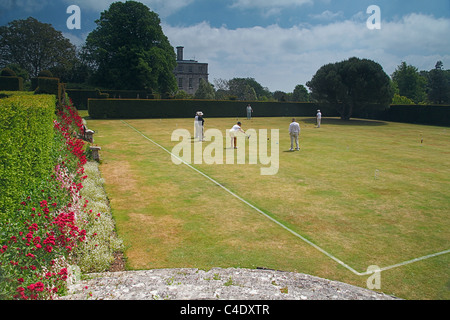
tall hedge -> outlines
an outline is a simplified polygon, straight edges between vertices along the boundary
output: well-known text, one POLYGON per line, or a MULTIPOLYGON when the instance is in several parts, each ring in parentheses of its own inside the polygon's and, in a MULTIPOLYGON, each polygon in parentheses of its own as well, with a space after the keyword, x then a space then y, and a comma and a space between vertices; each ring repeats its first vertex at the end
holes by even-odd
POLYGON ((17 95, 7 98, 0 99, 0 215, 12 211, 19 203, 27 190, 41 180, 47 177, 53 165, 52 158, 52 149, 54 136, 53 127, 53 122, 55 115, 56 98, 52 95, 17 95))
POLYGON ((388 111, 385 115, 385 120, 398 122, 402 122, 420 124, 435 125, 446 126, 450 126, 450 106, 446 105, 391 105, 388 111))
POLYGON ((0 76, 0 90, 13 91, 23 91, 24 86, 23 83, 23 78, 19 77, 9 76, 0 76))
MULTIPOLYGON (((317 107, 314 103, 265 102, 231 101, 189 100, 139 100, 135 99, 131 100, 121 99, 89 99, 89 115, 95 119, 112 118, 175 118, 187 118, 194 117, 196 111, 202 111, 208 118, 219 117, 229 117, 246 118, 246 107, 249 103, 254 110, 253 117, 304 116, 315 116, 317 107)), ((329 116, 337 116, 336 110, 331 109, 323 113, 329 116)))
MULTIPOLYGON (((246 104, 252 105, 254 117, 315 117, 317 109, 321 109, 322 113, 325 117, 338 117, 335 106, 320 106, 312 103, 232 101, 194 100, 160 100, 118 99, 88 99, 88 105, 89 115, 95 119, 122 119, 169 118, 189 118, 194 117, 196 111, 202 111, 207 118, 220 117, 246 118, 246 104)), ((450 106, 436 105, 392 105, 388 108, 380 105, 372 105, 366 109, 362 109, 353 117, 358 118, 411 123, 446 126, 450 126, 450 106)))
POLYGON ((66 91, 75 106, 79 110, 88 110, 88 99, 103 99, 109 97, 115 99, 155 99, 156 95, 150 90, 98 90, 100 89, 92 90, 68 89, 66 91), (104 95, 107 94, 107 96, 104 95))

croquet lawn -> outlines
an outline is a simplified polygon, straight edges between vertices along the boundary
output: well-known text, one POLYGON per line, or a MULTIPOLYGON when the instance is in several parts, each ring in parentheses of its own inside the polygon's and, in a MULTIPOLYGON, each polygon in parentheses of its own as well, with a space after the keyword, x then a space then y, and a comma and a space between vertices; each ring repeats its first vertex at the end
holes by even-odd
POLYGON ((290 152, 289 126, 291 118, 265 118, 241 119, 243 130, 254 129, 255 134, 247 142, 247 150, 251 139, 257 139, 268 147, 267 155, 278 158, 276 175, 261 175, 261 168, 268 168, 262 157, 251 163, 248 149, 244 163, 226 163, 225 155, 228 151, 237 155, 238 150, 230 149, 225 139, 227 132, 236 122, 235 118, 208 118, 205 114, 205 129, 223 133, 223 141, 215 140, 220 148, 208 141, 200 142, 190 139, 192 155, 190 165, 175 164, 170 153, 182 142, 171 138, 173 133, 185 129, 194 135, 193 119, 97 120, 87 119, 88 127, 96 131, 93 142, 101 148, 101 170, 119 235, 124 241, 128 269, 180 268, 187 267, 207 270, 214 267, 266 268, 303 273, 366 287, 370 275, 357 275, 366 272, 370 265, 384 269, 378 279, 379 291, 407 299, 450 299, 450 128, 364 120, 343 121, 335 118, 323 118, 321 128, 316 128, 314 118, 299 118, 301 151, 290 152), (207 154, 218 156, 223 151, 223 164, 194 163, 194 148, 200 147, 207 154), (261 139, 260 128, 267 131, 269 140, 261 139), (269 139, 274 131, 279 130, 279 140, 269 139))

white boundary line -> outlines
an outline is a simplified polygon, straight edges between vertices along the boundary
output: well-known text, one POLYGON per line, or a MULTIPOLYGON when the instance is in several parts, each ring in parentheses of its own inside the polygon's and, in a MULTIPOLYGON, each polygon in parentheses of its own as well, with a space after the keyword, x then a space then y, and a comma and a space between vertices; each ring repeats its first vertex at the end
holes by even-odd
POLYGON ((445 254, 450 253, 450 249, 436 253, 424 256, 389 266, 374 270, 360 273, 348 265, 315 244, 278 221, 230 190, 215 180, 191 165, 162 146, 145 135, 137 129, 123 120, 120 120, 143 137, 172 156, 176 158, 190 168, 203 176, 239 200, 255 210, 267 218, 281 227, 327 256, 356 275, 363 276, 378 272, 384 271, 409 264, 445 254))

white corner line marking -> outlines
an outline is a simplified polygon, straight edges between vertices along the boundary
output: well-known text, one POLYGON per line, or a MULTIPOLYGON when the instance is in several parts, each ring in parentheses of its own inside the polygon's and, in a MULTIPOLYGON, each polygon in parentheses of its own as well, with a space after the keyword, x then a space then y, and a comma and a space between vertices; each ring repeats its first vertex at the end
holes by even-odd
POLYGON ((121 120, 124 123, 147 140, 163 150, 170 155, 178 159, 184 164, 209 180, 242 202, 255 210, 270 220, 311 246, 350 271, 356 275, 363 276, 378 272, 384 271, 409 264, 427 259, 441 255, 450 253, 450 250, 447 250, 432 254, 413 259, 389 266, 381 268, 377 270, 364 272, 360 273, 339 259, 335 257, 323 249, 312 242, 286 226, 247 201, 204 173, 171 152, 164 147, 145 135, 140 131, 125 121, 121 120))

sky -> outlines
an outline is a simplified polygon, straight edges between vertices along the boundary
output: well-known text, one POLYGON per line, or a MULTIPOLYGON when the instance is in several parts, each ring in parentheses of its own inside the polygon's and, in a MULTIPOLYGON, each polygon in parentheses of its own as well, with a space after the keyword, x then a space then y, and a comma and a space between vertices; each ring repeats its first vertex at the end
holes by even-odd
MULTIPOLYGON (((193 59, 209 64, 209 79, 212 84, 215 79, 252 78, 271 91, 292 92, 297 84, 306 85, 321 66, 355 57, 370 59, 380 64, 389 76, 403 61, 421 70, 432 70, 437 61, 442 61, 445 69, 450 69, 450 0, 275 0, 140 0, 160 16, 162 29, 173 47, 184 46, 184 59, 193 59), (379 8, 379 20, 374 19, 376 11, 367 9, 374 5, 379 8), (368 20, 371 27, 376 22, 380 23, 379 28, 367 27, 368 20)), ((90 32, 96 27, 95 21, 115 0, 0 0, 0 25, 7 25, 10 21, 32 17, 46 23, 50 23, 74 44, 81 47, 90 32), (71 29, 67 28, 67 21, 73 13, 66 10, 71 5, 78 5, 81 13, 81 29, 71 29)))

